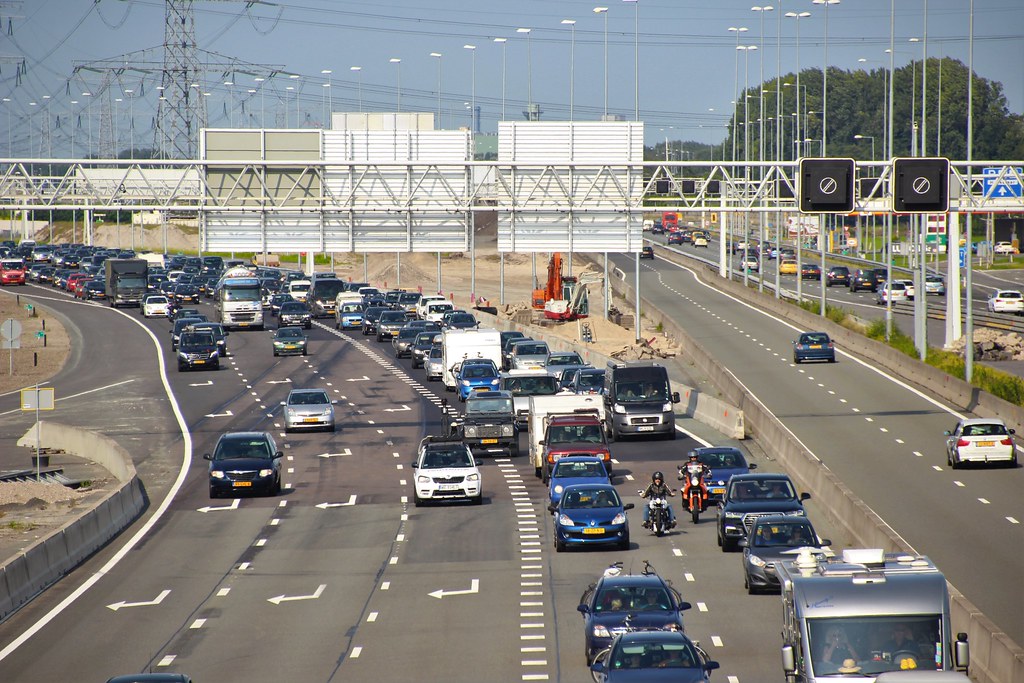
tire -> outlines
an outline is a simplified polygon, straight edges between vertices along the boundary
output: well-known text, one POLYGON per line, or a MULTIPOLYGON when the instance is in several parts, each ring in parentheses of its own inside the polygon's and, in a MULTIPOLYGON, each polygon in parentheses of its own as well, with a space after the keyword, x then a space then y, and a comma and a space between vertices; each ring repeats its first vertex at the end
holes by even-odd
POLYGON ((957 457, 950 453, 950 465, 952 469, 956 470, 962 468, 962 463, 957 457))
POLYGON ((566 551, 567 547, 564 541, 560 540, 556 531, 554 542, 554 546, 557 553, 561 553, 566 551))
POLYGON ((303 356, 308 356, 308 350, 306 349, 304 349, 302 353, 303 356))
POLYGON ((280 495, 282 489, 282 485, 279 477, 272 486, 270 490, 270 495, 275 496, 280 495))
POLYGON ((722 539, 722 552, 732 552, 737 549, 736 541, 727 539, 722 539))
POLYGON ((418 494, 414 494, 414 506, 418 508, 424 506, 425 503, 423 499, 418 496, 418 494))
POLYGON ((794 364, 798 364, 797 365, 801 363, 801 360, 798 358, 794 356, 793 360, 794 364))
POLYGON ((630 549, 630 538, 628 532, 619 542, 617 546, 618 550, 627 551, 630 549))
POLYGON ((209 496, 211 499, 215 499, 219 497, 217 492, 215 488, 211 485, 209 488, 209 496))
POLYGON ((477 506, 482 505, 483 500, 482 493, 481 493, 471 499, 471 504, 477 506))
POLYGON ((277 351, 276 350, 273 352, 273 356, 276 357, 279 355, 277 351))
POLYGON ((539 479, 542 475, 542 471, 540 467, 535 467, 535 477, 539 479))

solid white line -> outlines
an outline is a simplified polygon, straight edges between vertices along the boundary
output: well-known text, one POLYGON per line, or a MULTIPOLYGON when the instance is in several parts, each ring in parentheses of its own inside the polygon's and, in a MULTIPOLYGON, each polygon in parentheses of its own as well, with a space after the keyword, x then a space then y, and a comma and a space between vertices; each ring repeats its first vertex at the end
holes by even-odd
POLYGON ((83 595, 103 577, 111 572, 128 553, 146 537, 167 511, 186 479, 192 458, 192 439, 188 427, 169 382, 166 371, 166 367, 160 343, 152 331, 135 318, 116 308, 105 309, 124 316, 142 328, 150 338, 156 351, 156 357, 160 378, 183 439, 183 454, 177 477, 151 518, 99 569, 83 581, 81 585, 0 651, 0 661, 3 661, 83 595))

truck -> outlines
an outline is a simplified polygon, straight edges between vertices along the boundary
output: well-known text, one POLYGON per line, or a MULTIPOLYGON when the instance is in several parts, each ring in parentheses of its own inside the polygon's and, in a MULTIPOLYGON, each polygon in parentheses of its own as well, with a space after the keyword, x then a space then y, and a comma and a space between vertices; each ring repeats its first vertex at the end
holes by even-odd
POLYGON ((672 393, 666 367, 650 361, 637 361, 631 362, 609 361, 605 369, 604 396, 605 408, 610 417, 607 422, 610 437, 613 441, 623 436, 658 436, 668 439, 675 439, 675 418, 673 404, 681 402, 678 392, 672 393))
POLYGON ((226 329, 255 329, 262 330, 264 326, 263 310, 261 300, 261 280, 255 277, 229 277, 225 275, 217 284, 214 295, 214 304, 216 319, 226 329))
POLYGON ((111 307, 117 307, 123 305, 140 306, 142 297, 147 292, 147 278, 148 262, 143 259, 108 259, 104 261, 106 298, 111 307))
POLYGON ((456 387, 455 369, 465 358, 483 358, 491 360, 497 369, 501 368, 501 359, 500 333, 494 329, 444 329, 441 335, 441 343, 444 372, 442 378, 446 391, 454 391, 456 387))
MULTIPOLYGON (((547 452, 545 446, 548 426, 553 416, 577 416, 591 421, 596 420, 602 427, 606 416, 601 397, 594 395, 556 394, 547 396, 537 395, 529 397, 528 436, 530 458, 535 470, 535 476, 546 480, 546 473, 550 474, 550 466, 547 462, 547 452)), ((607 453, 606 466, 611 472, 610 454, 606 445, 593 444, 594 448, 571 454, 578 455, 596 455, 604 459, 607 453)), ((559 451, 567 455, 569 451, 559 451)))
POLYGON ((881 549, 845 549, 840 557, 825 557, 818 549, 800 548, 792 559, 777 563, 783 608, 782 663, 787 683, 833 680, 836 675, 856 674, 866 681, 893 671, 892 681, 915 672, 966 672, 969 664, 969 648, 966 633, 952 634, 949 593, 945 577, 928 557, 903 553, 887 553, 881 549))

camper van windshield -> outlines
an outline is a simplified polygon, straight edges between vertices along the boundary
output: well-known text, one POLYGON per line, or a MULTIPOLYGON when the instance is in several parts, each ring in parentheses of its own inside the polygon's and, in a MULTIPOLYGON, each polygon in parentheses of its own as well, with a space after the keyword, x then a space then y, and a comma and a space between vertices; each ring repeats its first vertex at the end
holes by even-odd
POLYGON ((872 676, 889 671, 914 670, 942 670, 944 653, 941 635, 941 619, 939 615, 896 615, 898 616, 815 619, 808 619, 809 639, 814 677, 855 673, 872 676))

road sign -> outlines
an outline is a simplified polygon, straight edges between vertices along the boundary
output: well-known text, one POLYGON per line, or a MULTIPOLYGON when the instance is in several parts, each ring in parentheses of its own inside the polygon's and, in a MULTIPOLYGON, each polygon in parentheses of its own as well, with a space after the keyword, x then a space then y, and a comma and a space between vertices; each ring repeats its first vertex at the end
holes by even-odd
POLYGON ((959 247, 959 267, 962 268, 966 267, 966 251, 967 251, 966 247, 959 247))
POLYGON ((21 411, 50 410, 55 410, 54 388, 27 388, 21 390, 21 411))
POLYGON ((949 160, 944 158, 900 158, 893 160, 893 212, 910 214, 917 213, 949 213, 949 160))
POLYGON ((14 319, 10 318, 0 323, 0 337, 9 340, 14 340, 21 336, 22 330, 22 326, 20 322, 14 319))
POLYGON ((854 199, 855 163, 853 159, 831 158, 816 159, 803 157, 800 161, 798 182, 799 188, 799 208, 802 213, 851 213, 854 207, 854 199))
POLYGON ((983 191, 985 196, 996 198, 1019 198, 1024 195, 1021 178, 1024 173, 1024 168, 1003 166, 1004 167, 988 167, 983 169, 983 191))

